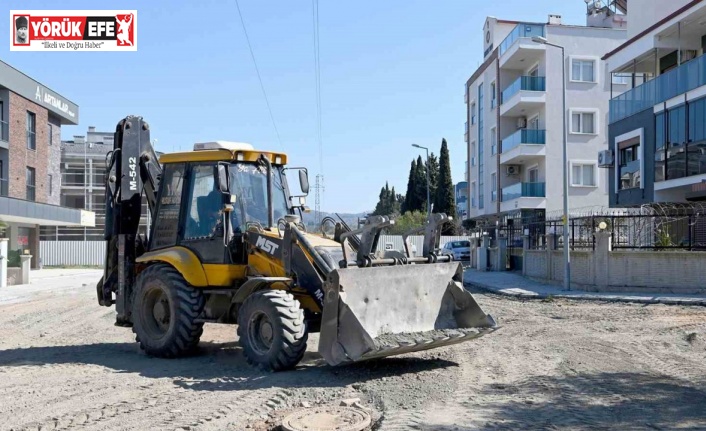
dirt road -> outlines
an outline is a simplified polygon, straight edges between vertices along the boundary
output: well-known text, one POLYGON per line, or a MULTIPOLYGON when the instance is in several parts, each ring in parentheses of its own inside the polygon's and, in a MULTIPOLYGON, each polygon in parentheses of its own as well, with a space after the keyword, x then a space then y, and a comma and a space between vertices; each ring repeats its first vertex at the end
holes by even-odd
POLYGON ((98 430, 155 429, 223 430, 272 429, 283 412, 303 404, 338 403, 345 398, 358 398, 372 410, 378 430, 565 429, 706 429, 706 308, 560 301, 521 301, 476 293, 479 302, 504 326, 501 330, 476 342, 426 352, 338 368, 323 366, 315 353, 317 337, 312 335, 308 354, 299 370, 269 375, 247 367, 237 342, 234 327, 207 325, 199 356, 178 360, 152 359, 141 354, 129 330, 113 326, 113 310, 96 305, 94 284, 101 274, 86 270, 47 280, 23 291, 10 287, 0 295, 0 430, 51 429, 98 430))

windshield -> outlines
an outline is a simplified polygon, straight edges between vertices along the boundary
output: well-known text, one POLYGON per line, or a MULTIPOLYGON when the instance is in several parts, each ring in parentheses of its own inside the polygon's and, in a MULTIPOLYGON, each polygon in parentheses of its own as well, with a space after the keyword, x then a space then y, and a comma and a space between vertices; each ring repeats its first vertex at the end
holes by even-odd
MULTIPOLYGON (((233 163, 230 169, 231 193, 236 196, 234 220, 234 231, 239 227, 241 231, 245 231, 247 222, 257 222, 266 228, 268 221, 267 192, 267 167, 249 163, 233 163)), ((282 183, 282 168, 273 166, 272 171, 273 178, 272 187, 274 214, 274 223, 289 213, 284 187, 282 183)))
POLYGON ((459 248, 470 247, 470 242, 468 241, 455 241, 457 242, 453 242, 452 247, 455 248, 459 248))

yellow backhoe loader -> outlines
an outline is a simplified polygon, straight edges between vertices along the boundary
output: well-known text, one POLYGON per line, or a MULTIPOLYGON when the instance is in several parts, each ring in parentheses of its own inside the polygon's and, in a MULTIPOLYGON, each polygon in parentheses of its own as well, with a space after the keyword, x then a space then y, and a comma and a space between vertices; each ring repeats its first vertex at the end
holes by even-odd
POLYGON ((205 323, 237 324, 238 340, 249 363, 274 372, 294 368, 304 355, 309 333, 320 332, 318 351, 330 366, 433 348, 471 340, 498 329, 494 319, 483 312, 470 293, 463 288, 461 264, 435 254, 442 226, 450 220, 445 214, 433 214, 422 229, 408 234, 425 233, 422 255, 413 256, 410 239, 405 235, 405 251, 376 252, 380 232, 395 222, 385 217, 369 217, 362 227, 353 231, 344 221, 336 222, 329 234, 307 232, 302 218, 309 186, 307 169, 288 167, 286 154, 258 150, 247 144, 219 141, 194 144, 193 151, 157 155, 151 145, 149 125, 141 117, 129 116, 117 123, 113 149, 106 158, 106 257, 104 275, 96 286, 99 305, 116 308, 116 325, 131 327, 141 348, 151 356, 171 358, 187 355, 197 347, 205 323), (152 219, 148 235, 138 233, 144 198, 152 219), (288 184, 290 173, 296 172, 304 196, 291 196, 288 184))

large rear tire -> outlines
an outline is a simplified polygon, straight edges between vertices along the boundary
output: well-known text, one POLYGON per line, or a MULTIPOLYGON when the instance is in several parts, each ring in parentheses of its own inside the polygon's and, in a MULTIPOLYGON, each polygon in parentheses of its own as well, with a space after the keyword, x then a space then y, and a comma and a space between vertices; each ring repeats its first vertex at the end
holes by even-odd
POLYGON ((142 349, 149 355, 164 358, 174 358, 193 353, 203 332, 203 323, 196 321, 204 306, 204 299, 201 292, 188 285, 180 273, 168 264, 153 264, 138 275, 133 305, 133 331, 142 349))
POLYGON ((289 293, 279 290, 265 290, 254 293, 244 301, 238 313, 238 327, 237 332, 245 357, 250 364, 267 371, 280 371, 292 369, 299 363, 305 353, 308 336, 303 310, 299 302, 289 293))

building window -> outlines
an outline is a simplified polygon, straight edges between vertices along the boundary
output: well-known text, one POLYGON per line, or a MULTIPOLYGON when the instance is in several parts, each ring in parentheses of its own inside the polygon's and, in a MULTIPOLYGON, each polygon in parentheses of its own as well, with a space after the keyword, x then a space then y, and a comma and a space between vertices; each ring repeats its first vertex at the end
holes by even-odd
POLYGON ((666 180, 666 117, 664 112, 661 112, 655 116, 655 182, 666 180))
POLYGON ((617 140, 617 146, 618 186, 618 190, 621 190, 641 187, 641 164, 640 149, 641 139, 640 135, 636 136, 621 138, 620 136, 617 140))
POLYGON ((50 174, 48 174, 48 194, 49 196, 53 195, 53 176, 50 174))
POLYGON ((706 98, 703 98, 689 102, 688 137, 688 142, 686 145, 686 152, 687 176, 706 174, 706 98))
POLYGON ((496 86, 495 82, 492 82, 490 85, 491 97, 491 109, 494 109, 496 106, 496 86))
POLYGON ((666 180, 681 178, 687 176, 686 137, 687 130, 686 113, 687 113, 685 104, 671 109, 668 112, 666 166, 666 180))
POLYGON ((471 207, 475 207, 476 205, 476 184, 477 183, 473 182, 471 184, 471 207))
POLYGON ((497 200, 497 177, 496 173, 492 173, 491 176, 491 201, 494 202, 497 200))
POLYGON ((490 136, 491 142, 491 155, 496 155, 497 151, 497 137, 496 128, 492 128, 491 131, 491 138, 490 136))
POLYGON ((597 134, 597 127, 596 120, 597 118, 596 111, 572 111, 571 116, 571 134, 589 134, 593 135, 597 134))
POLYGON ((48 144, 49 146, 53 145, 53 126, 52 124, 48 124, 48 144))
POLYGON ((471 125, 475 125, 476 123, 476 105, 477 104, 473 103, 471 105, 471 125))
POLYGON ((596 61, 592 59, 572 59, 572 65, 571 80, 577 82, 596 82, 595 77, 595 67, 596 61))
POLYGON ((612 76, 612 84, 617 85, 625 85, 630 84, 632 76, 631 74, 627 73, 613 73, 612 76))
POLYGON ((27 167, 26 170, 26 199, 29 201, 36 201, 36 192, 35 194, 36 183, 35 168, 27 167))
POLYGON ((34 113, 27 111, 27 127, 26 131, 27 137, 27 148, 32 150, 36 150, 36 117, 34 113))
POLYGON ((591 163, 572 163, 572 168, 571 185, 575 187, 596 187, 596 180, 595 176, 596 170, 596 165, 591 163))
POLYGON ((476 166, 476 146, 475 141, 471 143, 471 148, 470 146, 471 152, 471 166, 476 166))

